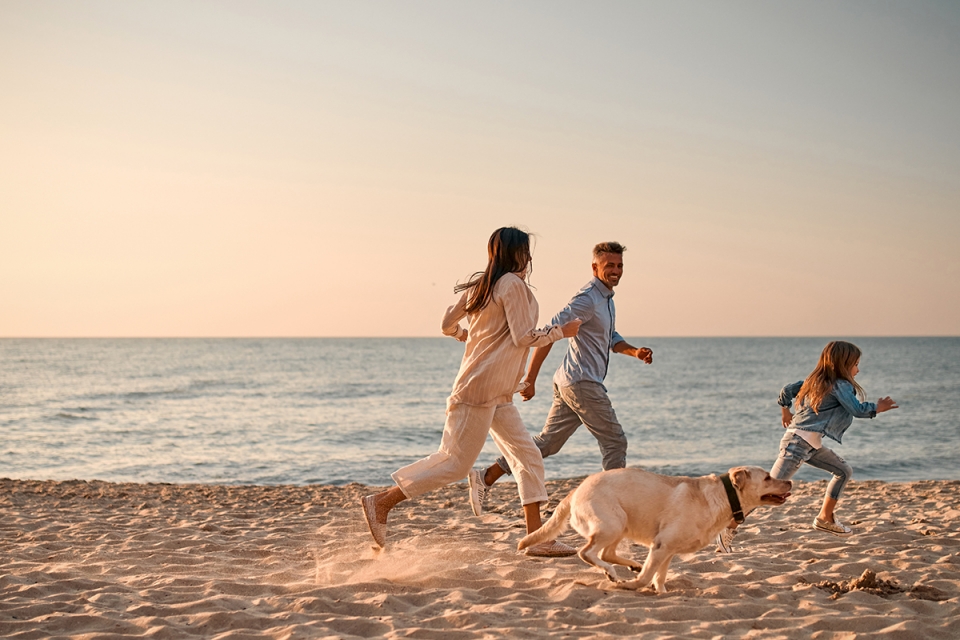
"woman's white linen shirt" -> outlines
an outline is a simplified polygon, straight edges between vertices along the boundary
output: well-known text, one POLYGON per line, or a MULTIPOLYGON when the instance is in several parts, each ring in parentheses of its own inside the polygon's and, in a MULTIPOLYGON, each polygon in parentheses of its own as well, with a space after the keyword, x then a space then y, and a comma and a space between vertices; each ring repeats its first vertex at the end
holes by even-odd
POLYGON ((538 330, 539 304, 526 282, 514 273, 508 273, 500 278, 493 288, 492 296, 487 306, 478 312, 467 314, 465 308, 470 290, 465 291, 457 303, 448 308, 441 325, 444 335, 455 337, 462 335, 461 319, 468 317, 468 337, 462 362, 447 405, 460 404, 488 406, 511 402, 525 370, 529 348, 549 345, 563 337, 559 326, 548 326, 538 330))

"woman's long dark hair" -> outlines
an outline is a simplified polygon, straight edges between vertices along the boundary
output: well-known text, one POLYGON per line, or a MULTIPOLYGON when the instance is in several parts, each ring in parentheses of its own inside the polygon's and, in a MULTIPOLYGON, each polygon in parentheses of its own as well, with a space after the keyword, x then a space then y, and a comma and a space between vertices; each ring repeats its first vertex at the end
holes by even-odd
POLYGON ((488 264, 485 271, 475 273, 466 283, 458 284, 454 287, 454 293, 470 290, 465 308, 468 313, 475 313, 485 308, 491 299, 494 286, 501 277, 508 273, 518 273, 523 277, 528 276, 532 258, 530 252, 530 234, 514 227, 504 227, 494 231, 488 242, 488 264))

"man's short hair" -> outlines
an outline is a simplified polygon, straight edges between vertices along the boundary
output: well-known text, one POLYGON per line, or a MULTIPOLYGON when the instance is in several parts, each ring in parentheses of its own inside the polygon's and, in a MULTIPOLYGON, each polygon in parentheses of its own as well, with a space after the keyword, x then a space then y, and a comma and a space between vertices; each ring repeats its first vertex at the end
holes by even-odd
POLYGON ((617 242, 603 242, 596 245, 593 250, 593 257, 598 258, 602 253, 621 254, 626 251, 626 247, 617 242))

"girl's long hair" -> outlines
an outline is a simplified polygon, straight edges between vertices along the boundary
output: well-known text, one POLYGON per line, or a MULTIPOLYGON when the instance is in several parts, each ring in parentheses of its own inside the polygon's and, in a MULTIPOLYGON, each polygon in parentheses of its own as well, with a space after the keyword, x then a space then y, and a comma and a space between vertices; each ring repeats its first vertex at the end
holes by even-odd
POLYGON ((861 350, 854 344, 843 341, 831 341, 826 345, 821 354, 817 366, 805 380, 796 398, 796 403, 799 408, 804 400, 816 413, 825 397, 829 394, 838 380, 842 379, 852 384, 858 396, 863 398, 863 388, 853 379, 852 370, 861 357, 861 350))
POLYGON ((488 263, 485 271, 475 273, 466 283, 457 284, 454 288, 455 294, 469 289, 469 295, 465 308, 468 313, 475 313, 485 308, 492 298, 493 289, 498 280, 508 273, 519 273, 524 279, 531 272, 530 234, 514 227, 503 227, 494 231, 488 242, 488 263))

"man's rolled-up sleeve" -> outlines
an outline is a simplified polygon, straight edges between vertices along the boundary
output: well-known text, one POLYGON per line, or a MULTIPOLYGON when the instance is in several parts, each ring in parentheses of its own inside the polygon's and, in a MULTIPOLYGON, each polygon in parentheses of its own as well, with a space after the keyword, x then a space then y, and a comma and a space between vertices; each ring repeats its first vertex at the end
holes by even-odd
POLYGON ((596 314, 596 306, 594 302, 590 297, 589 293, 581 293, 572 298, 568 304, 559 312, 555 315, 551 321, 552 325, 560 326, 569 322, 575 319, 579 319, 583 322, 590 320, 596 314))

